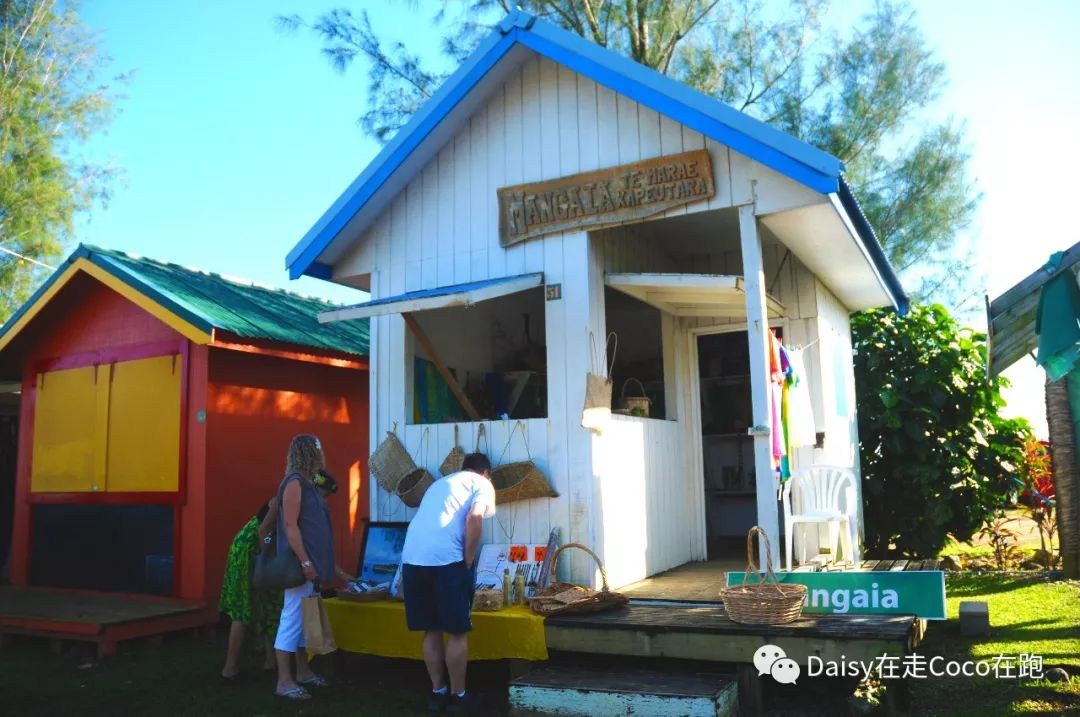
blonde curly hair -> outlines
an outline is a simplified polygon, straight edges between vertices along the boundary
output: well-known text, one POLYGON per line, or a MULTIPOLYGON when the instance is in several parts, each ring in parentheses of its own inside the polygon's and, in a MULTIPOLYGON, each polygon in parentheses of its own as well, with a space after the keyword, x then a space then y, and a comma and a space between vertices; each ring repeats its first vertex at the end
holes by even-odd
POLYGON ((314 478, 317 471, 325 467, 325 457, 319 440, 316 436, 309 434, 302 434, 294 437, 290 443, 286 466, 286 475, 297 473, 310 480, 314 478))

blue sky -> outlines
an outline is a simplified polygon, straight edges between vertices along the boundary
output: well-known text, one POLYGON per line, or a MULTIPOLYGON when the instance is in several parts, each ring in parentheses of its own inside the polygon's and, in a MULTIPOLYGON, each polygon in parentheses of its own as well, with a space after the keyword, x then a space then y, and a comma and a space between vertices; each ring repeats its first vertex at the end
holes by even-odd
MULTIPOLYGON (((134 3, 127 0, 85 0, 81 14, 88 26, 101 32, 101 47, 113 58, 112 71, 135 70, 119 114, 106 135, 92 140, 90 154, 120 166, 126 174, 107 209, 98 209, 79 229, 79 240, 346 301, 357 295, 310 279, 288 282, 283 257, 379 149, 355 124, 365 102, 365 75, 361 65, 341 76, 318 53, 318 41, 308 33, 289 35, 276 29, 275 16, 297 12, 309 17, 336 5, 370 9, 374 25, 422 47, 437 48, 438 32, 417 19, 406 3, 281 0, 234 0, 134 3)), ((972 169, 985 196, 979 216, 963 240, 977 249, 979 274, 993 297, 1038 267, 1052 251, 1080 241, 1080 232, 1063 209, 1075 205, 1076 182, 1070 171, 1080 165, 1080 145, 1074 123, 1080 118, 1079 45, 1072 36, 1080 22, 1080 4, 1069 0, 986 1, 915 2, 920 23, 948 72, 949 86, 929 117, 959 116, 967 120, 973 153, 972 169)), ((1038 421, 1042 414, 1041 373, 1028 358, 1009 373, 1018 385, 1009 395, 1011 408, 1038 421)), ((837 0, 826 20, 841 30, 872 6, 867 0, 837 0)))

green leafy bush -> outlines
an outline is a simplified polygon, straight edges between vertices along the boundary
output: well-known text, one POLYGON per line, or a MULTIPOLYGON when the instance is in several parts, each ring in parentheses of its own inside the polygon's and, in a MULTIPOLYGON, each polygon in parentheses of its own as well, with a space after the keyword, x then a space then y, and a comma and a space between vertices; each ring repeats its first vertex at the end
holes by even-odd
POLYGON ((961 327, 941 305, 915 306, 904 318, 885 310, 866 311, 852 318, 867 553, 872 556, 934 557, 945 546, 949 535, 967 542, 1006 502, 1010 478, 1022 463, 1024 442, 1030 435, 1030 425, 1023 419, 1006 419, 998 414, 1005 402, 999 394, 1005 379, 986 380, 986 335, 961 327))

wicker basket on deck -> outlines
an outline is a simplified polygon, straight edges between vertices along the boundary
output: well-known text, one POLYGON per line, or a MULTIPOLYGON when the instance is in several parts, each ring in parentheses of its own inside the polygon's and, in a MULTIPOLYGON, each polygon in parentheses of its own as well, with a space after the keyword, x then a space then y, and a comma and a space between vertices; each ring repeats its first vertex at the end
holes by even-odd
POLYGON ((567 543, 556 550, 552 557, 550 565, 550 575, 556 575, 558 556, 569 547, 582 550, 593 558, 600 570, 602 581, 602 587, 600 591, 569 583, 554 582, 547 587, 537 590, 529 600, 532 612, 544 616, 560 614, 601 612, 625 605, 630 600, 627 596, 610 591, 605 570, 600 560, 592 550, 579 543, 567 543))
POLYGON ((793 622, 800 617, 807 590, 806 585, 780 583, 773 570, 771 545, 766 531, 755 525, 747 534, 747 567, 742 584, 721 589, 720 596, 728 616, 732 621, 745 624, 774 625, 793 622), (757 533, 764 544, 767 558, 766 576, 762 580, 755 557, 753 538, 757 533), (758 582, 750 583, 752 574, 758 582))

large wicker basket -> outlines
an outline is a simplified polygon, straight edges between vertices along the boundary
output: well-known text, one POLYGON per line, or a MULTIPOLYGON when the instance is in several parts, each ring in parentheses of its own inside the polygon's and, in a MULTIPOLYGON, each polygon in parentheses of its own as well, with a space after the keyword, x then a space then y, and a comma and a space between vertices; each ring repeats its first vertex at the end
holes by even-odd
POLYGON ((721 589, 720 596, 728 616, 732 621, 745 624, 774 625, 793 622, 800 617, 807 590, 806 585, 780 583, 773 570, 771 545, 766 531, 755 525, 747 534, 747 567, 742 584, 721 589), (766 578, 761 578, 755 555, 753 538, 756 533, 764 544, 767 558, 766 578), (752 575, 758 582, 750 583, 752 575))
POLYGON ((403 445, 394 432, 390 431, 369 458, 370 473, 385 490, 390 493, 395 493, 399 483, 417 467, 403 445))
POLYGON ((499 465, 491 471, 491 480, 495 490, 495 501, 497 505, 536 498, 549 498, 559 496, 539 468, 532 460, 524 424, 518 420, 508 437, 507 444, 500 458, 500 463, 508 450, 515 433, 520 431, 528 459, 499 465))
POLYGON ((415 468, 406 475, 398 484, 396 494, 407 507, 418 508, 427 489, 434 483, 434 476, 424 468, 415 468))
POLYGON ((625 605, 630 600, 627 596, 610 591, 605 570, 600 560, 592 550, 579 543, 567 543, 556 550, 551 559, 550 568, 550 575, 557 575, 557 561, 561 553, 568 548, 581 549, 593 558, 600 570, 602 581, 602 587, 600 591, 569 583, 555 582, 548 586, 537 590, 529 600, 532 612, 544 616, 560 614, 601 612, 625 605))

